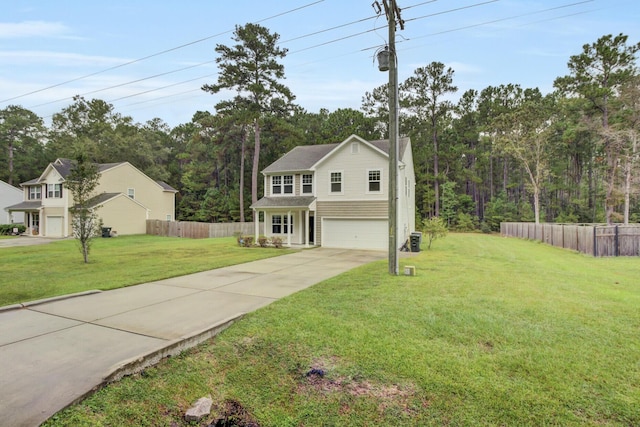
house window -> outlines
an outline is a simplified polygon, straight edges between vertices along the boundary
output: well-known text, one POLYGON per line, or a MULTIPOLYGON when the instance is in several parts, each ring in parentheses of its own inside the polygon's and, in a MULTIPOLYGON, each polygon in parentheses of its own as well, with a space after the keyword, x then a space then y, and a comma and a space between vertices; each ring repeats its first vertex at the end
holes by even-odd
POLYGON ((288 228, 289 234, 293 234, 293 218, 291 218, 291 224, 288 224, 288 215, 273 215, 271 220, 272 224, 272 234, 287 234, 287 230, 288 228))
POLYGON ((62 196, 62 184, 47 184, 47 197, 50 198, 61 198, 62 196))
POLYGON ((284 193, 287 194, 293 194, 293 175, 286 175, 283 177, 284 189, 284 193))
POLYGON ((371 170, 369 171, 368 172, 368 192, 380 192, 381 190, 381 171, 379 170, 371 170))
POLYGON ((167 214, 166 217, 166 221, 168 221, 168 222, 172 220, 172 216, 171 214, 167 214))
POLYGON ((303 194, 312 194, 313 192, 313 175, 309 174, 304 174, 302 177, 302 190, 303 194))
POLYGON ((330 175, 330 192, 333 193, 342 193, 342 172, 331 172, 330 175))
POLYGON ((283 176, 272 176, 272 194, 293 194, 293 175, 285 175, 283 176))
POLYGON ((280 176, 272 176, 272 194, 281 194, 282 192, 282 177, 280 176))
POLYGON ((29 188, 29 200, 40 200, 41 198, 41 194, 42 190, 41 186, 34 186, 29 188))
POLYGON ((132 198, 130 199, 135 199, 135 189, 133 188, 128 188, 127 191, 128 197, 132 198))

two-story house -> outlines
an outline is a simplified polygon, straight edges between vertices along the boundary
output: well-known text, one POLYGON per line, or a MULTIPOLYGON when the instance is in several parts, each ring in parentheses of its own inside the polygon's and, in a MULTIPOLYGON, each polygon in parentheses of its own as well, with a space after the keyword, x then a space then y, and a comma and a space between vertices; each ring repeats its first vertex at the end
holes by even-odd
MULTIPOLYGON (((388 250, 389 235, 388 214, 389 140, 369 141, 353 135, 340 143, 296 147, 263 170, 264 182, 264 197, 251 206, 255 213, 264 215, 265 235, 269 237, 278 236, 288 245, 295 245, 388 250)), ((398 199, 398 241, 402 244, 415 229, 415 178, 411 144, 409 138, 400 138, 399 144, 398 199)), ((260 230, 256 227, 256 240, 260 230)))
MULTIPOLYGON (((173 220, 175 215, 175 195, 177 191, 165 183, 151 179, 128 162, 97 164, 100 177, 98 186, 95 191, 96 195, 92 202, 105 227, 109 227, 120 235, 146 233, 146 219, 173 220)), ((71 192, 66 189, 65 182, 73 166, 73 162, 68 159, 58 159, 48 165, 39 177, 21 184, 23 191, 23 202, 6 208, 10 212, 24 212, 28 234, 38 235, 46 237, 66 237, 71 235, 71 217, 69 211, 74 202, 71 192)))
POLYGON ((6 208, 19 202, 23 199, 23 192, 19 189, 1 180, 0 181, 0 224, 24 223, 24 214, 20 213, 10 214, 6 208))

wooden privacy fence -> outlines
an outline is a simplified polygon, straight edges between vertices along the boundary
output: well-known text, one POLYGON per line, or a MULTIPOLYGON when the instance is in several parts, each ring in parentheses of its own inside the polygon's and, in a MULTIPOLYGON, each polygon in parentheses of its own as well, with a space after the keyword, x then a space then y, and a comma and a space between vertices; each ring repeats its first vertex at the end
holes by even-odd
POLYGON ((501 223, 501 235, 509 237, 517 237, 541 241, 551 245, 577 251, 597 257, 614 256, 640 256, 640 224, 632 225, 575 224, 536 223, 501 223))
MULTIPOLYGON (((254 222, 234 223, 205 223, 180 221, 146 220, 146 234, 168 237, 201 238, 231 237, 239 233, 246 235, 254 235, 255 231, 254 222)), ((261 234, 264 230, 264 224, 260 223, 259 228, 261 234)))

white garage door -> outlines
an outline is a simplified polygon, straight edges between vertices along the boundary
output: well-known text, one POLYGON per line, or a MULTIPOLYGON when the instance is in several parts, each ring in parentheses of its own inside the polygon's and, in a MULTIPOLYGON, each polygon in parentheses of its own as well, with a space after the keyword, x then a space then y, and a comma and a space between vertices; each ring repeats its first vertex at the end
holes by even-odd
POLYGON ((387 227, 388 221, 380 219, 323 219, 322 226, 322 246, 326 247, 345 248, 377 250, 387 250, 389 241, 387 227))
POLYGON ((62 225, 63 223, 62 217, 54 216, 47 216, 46 219, 47 220, 46 224, 46 228, 45 232, 47 237, 63 237, 63 229, 62 225))

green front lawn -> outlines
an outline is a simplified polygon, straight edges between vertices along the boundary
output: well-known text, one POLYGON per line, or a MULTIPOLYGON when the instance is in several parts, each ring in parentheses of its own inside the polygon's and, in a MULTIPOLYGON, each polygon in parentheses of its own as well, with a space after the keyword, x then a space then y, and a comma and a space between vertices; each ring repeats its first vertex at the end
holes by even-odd
POLYGON ((0 248, 0 306, 95 289, 107 290, 251 261, 283 254, 288 250, 271 248, 256 248, 248 249, 239 247, 234 238, 216 239, 182 239, 141 235, 112 238, 96 238, 92 247, 88 264, 84 264, 77 242, 73 240, 62 240, 41 245, 9 248, 0 248))
POLYGON ((537 243, 484 235, 452 235, 435 242, 433 249, 400 262, 417 266, 418 277, 390 277, 385 261, 366 265, 276 302, 250 315, 211 341, 106 388, 79 404, 56 415, 47 426, 106 425, 184 426, 183 413, 198 398, 209 395, 215 400, 214 413, 200 425, 212 422, 224 407, 242 407, 261 426, 552 426, 640 426, 640 261, 636 258, 596 259, 537 243), (309 374, 313 368, 325 376, 309 374))

